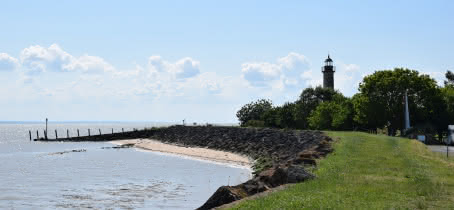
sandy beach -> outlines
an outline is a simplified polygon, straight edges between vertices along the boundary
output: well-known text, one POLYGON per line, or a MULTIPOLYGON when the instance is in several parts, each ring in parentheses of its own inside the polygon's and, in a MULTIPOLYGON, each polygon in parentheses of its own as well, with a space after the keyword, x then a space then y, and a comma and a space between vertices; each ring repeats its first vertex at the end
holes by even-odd
POLYGON ((123 140, 111 141, 110 143, 118 145, 133 144, 135 148, 137 148, 159 152, 187 156, 197 159, 212 161, 221 163, 225 163, 239 166, 251 168, 252 162, 248 157, 232 153, 221 151, 204 148, 192 147, 186 147, 163 143, 156 140, 146 139, 134 139, 130 140, 123 140))

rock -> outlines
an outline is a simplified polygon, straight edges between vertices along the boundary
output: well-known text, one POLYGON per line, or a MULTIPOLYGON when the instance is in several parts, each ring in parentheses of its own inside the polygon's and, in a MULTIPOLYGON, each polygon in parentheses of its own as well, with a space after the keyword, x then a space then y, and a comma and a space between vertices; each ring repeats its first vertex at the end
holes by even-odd
POLYGON ((246 192, 242 192, 242 189, 228 186, 222 186, 206 201, 204 205, 198 208, 200 210, 211 209, 218 206, 238 200, 239 200, 247 196, 246 192))
POLYGON ((274 167, 267 170, 266 170, 259 174, 259 179, 268 186, 270 187, 274 187, 287 183, 287 175, 286 171, 282 168, 278 167, 274 167))
POLYGON ((299 165, 291 165, 286 169, 287 175, 287 182, 290 183, 296 183, 311 179, 316 177, 312 174, 306 171, 303 166, 299 165))

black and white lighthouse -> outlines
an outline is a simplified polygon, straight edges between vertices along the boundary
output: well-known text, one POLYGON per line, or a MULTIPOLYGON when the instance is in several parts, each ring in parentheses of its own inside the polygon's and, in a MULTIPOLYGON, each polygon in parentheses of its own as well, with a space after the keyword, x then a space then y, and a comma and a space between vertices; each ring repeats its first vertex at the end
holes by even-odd
POLYGON ((333 61, 330 57, 329 54, 328 57, 325 61, 325 66, 322 67, 323 77, 323 87, 325 88, 329 88, 334 89, 334 76, 335 68, 333 65, 333 61))

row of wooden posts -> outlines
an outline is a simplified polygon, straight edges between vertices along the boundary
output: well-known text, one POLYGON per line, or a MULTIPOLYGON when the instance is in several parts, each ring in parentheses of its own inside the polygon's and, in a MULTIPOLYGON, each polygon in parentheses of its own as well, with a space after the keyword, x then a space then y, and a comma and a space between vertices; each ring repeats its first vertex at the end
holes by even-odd
MULTIPOLYGON (((44 139, 48 139, 47 133, 47 129, 44 129, 44 139)), ((69 129, 67 129, 66 132, 66 138, 70 138, 69 131, 69 129)), ((29 136, 31 142, 32 140, 32 132, 33 131, 29 130, 29 136)), ((39 139, 39 132, 40 131, 36 130, 36 139, 39 139)), ((58 133, 56 128, 55 131, 55 138, 58 139, 58 133)), ((80 133, 78 128, 77 131, 77 137, 80 137, 80 133)), ((88 136, 91 136, 91 131, 92 130, 88 129, 88 136)), ((102 135, 101 130, 102 129, 98 129, 99 133, 99 135, 102 135)), ((122 128, 122 133, 125 133, 124 128, 122 128)), ((114 134, 114 130, 112 127, 112 134, 114 134)), ((134 127, 133 131, 137 131, 136 127, 135 129, 134 127)))

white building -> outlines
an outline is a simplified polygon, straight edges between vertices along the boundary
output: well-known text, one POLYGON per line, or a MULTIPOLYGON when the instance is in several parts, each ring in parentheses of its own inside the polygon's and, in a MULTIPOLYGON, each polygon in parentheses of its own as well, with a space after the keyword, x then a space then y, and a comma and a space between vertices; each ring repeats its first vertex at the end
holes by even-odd
POLYGON ((454 139, 454 125, 448 125, 448 142, 446 143, 450 144, 453 143, 454 139))

